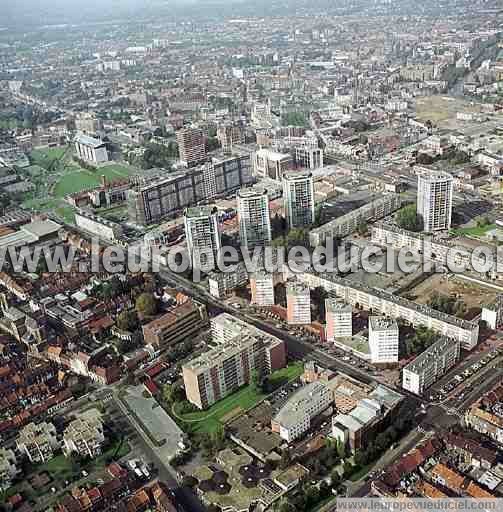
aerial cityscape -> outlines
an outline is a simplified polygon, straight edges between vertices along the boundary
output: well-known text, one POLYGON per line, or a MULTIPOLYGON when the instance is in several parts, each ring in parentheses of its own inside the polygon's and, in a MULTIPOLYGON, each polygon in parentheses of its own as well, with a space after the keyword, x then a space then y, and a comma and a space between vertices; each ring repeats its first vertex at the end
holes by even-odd
POLYGON ((346 499, 356 510, 375 511, 373 500, 397 500, 401 503, 484 501, 484 510, 502 510, 503 490, 503 3, 499 0, 321 0, 251 1, 234 0, 118 1, 1 0, 0 29, 0 512, 328 512, 345 509, 346 499))

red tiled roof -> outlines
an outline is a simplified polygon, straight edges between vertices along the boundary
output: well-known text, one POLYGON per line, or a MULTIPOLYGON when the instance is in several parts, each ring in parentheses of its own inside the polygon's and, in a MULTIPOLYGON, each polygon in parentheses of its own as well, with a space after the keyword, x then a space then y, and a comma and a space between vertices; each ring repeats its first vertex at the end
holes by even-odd
POLYGON ((153 380, 149 379, 145 381, 144 384, 147 389, 152 395, 156 395, 159 391, 159 389, 158 387, 153 380))

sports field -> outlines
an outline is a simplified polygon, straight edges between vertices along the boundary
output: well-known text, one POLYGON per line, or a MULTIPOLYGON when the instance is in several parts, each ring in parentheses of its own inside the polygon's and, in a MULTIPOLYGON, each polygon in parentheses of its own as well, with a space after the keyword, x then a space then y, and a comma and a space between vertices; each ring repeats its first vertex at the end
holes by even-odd
POLYGON ((84 169, 73 158, 75 153, 73 147, 69 146, 64 147, 36 149, 30 153, 31 166, 27 169, 37 184, 37 189, 35 193, 27 194, 23 203, 24 208, 40 212, 47 212, 52 211, 67 223, 74 224, 74 209, 64 200, 68 195, 80 192, 84 190, 100 186, 103 176, 109 181, 120 179, 138 172, 139 170, 126 164, 112 162, 95 169, 84 169))
POLYGON ((135 168, 129 168, 119 164, 112 164, 92 171, 75 166, 70 167, 66 172, 59 180, 56 184, 53 191, 54 196, 62 198, 69 194, 75 193, 90 188, 96 187, 100 185, 102 176, 111 181, 126 177, 135 172, 135 168))

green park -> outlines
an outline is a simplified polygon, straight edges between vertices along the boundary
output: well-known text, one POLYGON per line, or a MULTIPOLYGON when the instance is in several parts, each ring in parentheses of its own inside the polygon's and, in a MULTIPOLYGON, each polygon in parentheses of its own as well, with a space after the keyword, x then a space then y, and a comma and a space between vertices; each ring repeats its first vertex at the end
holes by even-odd
POLYGON ((74 154, 72 145, 62 147, 38 149, 34 150, 29 154, 30 166, 23 171, 29 175, 31 181, 35 186, 35 190, 25 196, 23 202, 25 208, 43 212, 52 212, 68 223, 74 223, 74 208, 64 199, 68 195, 99 186, 103 176, 109 181, 124 178, 137 172, 137 169, 126 164, 114 163, 107 164, 95 169, 85 169, 73 158, 74 154))

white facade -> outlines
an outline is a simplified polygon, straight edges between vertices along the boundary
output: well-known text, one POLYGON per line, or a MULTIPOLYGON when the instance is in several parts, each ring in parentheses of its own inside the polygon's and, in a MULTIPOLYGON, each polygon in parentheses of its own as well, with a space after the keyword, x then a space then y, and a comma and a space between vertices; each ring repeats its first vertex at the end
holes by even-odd
POLYGON ((123 233, 121 225, 103 218, 94 215, 90 213, 80 210, 75 213, 75 222, 77 226, 99 237, 112 241, 114 241, 122 237, 123 233))
POLYGON ((397 210, 401 207, 402 201, 399 194, 389 193, 377 198, 365 205, 335 219, 321 226, 310 231, 309 239, 312 247, 322 245, 327 239, 334 238, 342 238, 356 231, 360 224, 381 219, 397 210))
POLYGON ((437 380, 448 371, 451 367, 455 365, 460 355, 460 341, 442 337, 427 349, 403 369, 402 376, 402 387, 411 392, 420 395, 437 380))
POLYGON ((297 280, 306 284, 312 289, 321 286, 327 291, 331 292, 351 305, 395 318, 401 318, 415 326, 423 325, 442 335, 459 340, 463 349, 471 350, 477 345, 479 332, 479 323, 461 319, 438 311, 423 305, 419 305, 403 297, 399 297, 391 293, 355 283, 348 284, 347 280, 331 274, 324 275, 305 272, 297 274, 297 280))
POLYGON ((272 237, 270 217, 269 202, 267 190, 258 186, 242 189, 237 193, 237 201, 240 239, 241 245, 248 250, 252 250, 256 247, 264 247, 270 244, 272 237))
POLYGON ((234 272, 223 272, 219 271, 211 272, 208 276, 209 291, 211 295, 217 298, 223 298, 231 291, 236 288, 243 286, 248 283, 248 274, 245 264, 241 262, 234 266, 234 272))
POLYGON ((17 439, 16 444, 19 451, 27 456, 30 462, 42 464, 50 460, 54 457, 54 453, 60 446, 57 436, 55 426, 51 423, 44 422, 39 424, 31 423, 22 428, 17 439))
POLYGON ((375 364, 396 363, 399 359, 399 330, 396 321, 390 318, 371 316, 369 319, 369 345, 371 356, 371 362, 375 364))
POLYGON ((193 207, 186 210, 184 216, 184 221, 187 247, 191 261, 192 267, 208 271, 217 269, 217 263, 221 249, 221 241, 219 228, 217 210, 210 207, 193 207))
POLYGON ((65 455, 71 456, 71 454, 76 453, 83 457, 94 458, 102 453, 102 446, 105 440, 101 418, 101 415, 97 409, 89 409, 81 414, 68 425, 63 434, 63 451, 65 455))
POLYGON ((312 174, 308 172, 288 172, 283 177, 283 196, 285 212, 285 216, 288 228, 304 227, 312 225, 315 220, 314 187, 314 183, 312 174))
POLYGON ((79 159, 97 164, 109 161, 108 153, 105 145, 102 141, 86 135, 78 134, 75 140, 75 146, 79 159))
POLYGON ((251 298, 251 303, 260 306, 272 306, 275 304, 274 285, 274 277, 272 273, 264 272, 257 272, 250 278, 251 298))
POLYGON ((338 338, 352 337, 352 306, 338 299, 329 298, 325 300, 326 322, 326 337, 327 341, 333 341, 338 338))
POLYGON ((254 172, 257 176, 270 178, 276 180, 281 180, 283 175, 290 167, 292 163, 292 158, 290 154, 281 153, 267 149, 259 149, 254 156, 254 172))
POLYGON ((287 283, 287 288, 286 292, 287 298, 287 322, 291 325, 296 325, 311 324, 311 310, 310 291, 309 287, 299 282, 294 282, 287 283))
POLYGON ((308 169, 317 169, 323 167, 323 150, 319 148, 315 147, 295 147, 295 159, 296 165, 308 169))
POLYGON ((21 471, 17 465, 17 461, 16 456, 13 450, 4 448, 0 448, 0 493, 6 490, 11 486, 13 481, 21 471))
POLYGON ((278 432, 282 439, 291 442, 300 437, 308 431, 311 424, 311 420, 332 405, 333 401, 333 394, 328 386, 321 382, 317 381, 306 385, 295 393, 272 420, 272 430, 278 432))
POLYGON ((503 323, 503 295, 498 295, 498 296, 494 304, 483 306, 481 314, 481 320, 485 321, 490 329, 495 330, 501 327, 503 323))
POLYGON ((421 216, 423 223, 423 228, 425 232, 431 232, 450 229, 451 223, 452 208, 453 178, 450 174, 444 172, 434 171, 429 171, 418 176, 417 214, 421 216))

